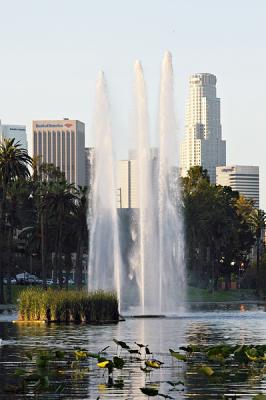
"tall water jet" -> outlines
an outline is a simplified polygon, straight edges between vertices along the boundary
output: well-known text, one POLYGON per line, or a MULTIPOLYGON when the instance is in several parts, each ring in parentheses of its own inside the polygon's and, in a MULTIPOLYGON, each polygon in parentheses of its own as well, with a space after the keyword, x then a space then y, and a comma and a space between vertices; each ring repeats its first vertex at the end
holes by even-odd
POLYGON ((136 130, 135 134, 136 140, 136 150, 138 193, 138 265, 136 273, 137 283, 139 288, 140 302, 139 300, 141 314, 144 314, 157 312, 159 303, 158 302, 159 283, 157 277, 158 272, 157 251, 158 248, 157 243, 155 207, 155 203, 156 195, 152 179, 155 166, 154 160, 152 160, 151 153, 149 135, 149 123, 147 94, 143 71, 140 61, 136 61, 134 66, 135 76, 135 124, 136 130))
POLYGON ((93 133, 95 137, 95 152, 93 170, 93 181, 91 195, 91 207, 89 211, 89 232, 90 230, 89 247, 88 284, 89 290, 115 290, 120 300, 120 272, 121 268, 119 239, 118 232, 118 220, 116 202, 115 165, 113 151, 111 123, 110 111, 107 87, 103 72, 100 72, 97 82, 96 89, 96 100, 93 123, 93 133))
POLYGON ((160 303, 160 311, 163 313, 171 313, 177 311, 177 306, 183 303, 184 299, 184 267, 183 230, 182 217, 180 211, 180 194, 178 183, 178 152, 177 129, 175 116, 173 72, 172 63, 172 57, 170 52, 166 52, 163 61, 162 65, 160 89, 159 112, 159 133, 160 137, 159 162, 159 247, 160 251, 159 258, 159 275, 160 287, 159 291, 160 303))

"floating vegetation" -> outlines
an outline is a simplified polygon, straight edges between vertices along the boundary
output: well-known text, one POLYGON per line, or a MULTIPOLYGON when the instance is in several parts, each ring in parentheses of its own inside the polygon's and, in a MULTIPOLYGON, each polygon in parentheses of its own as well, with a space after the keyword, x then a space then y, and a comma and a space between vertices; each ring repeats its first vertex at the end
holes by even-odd
MULTIPOLYGON (((17 379, 16 384, 7 384, 4 388, 5 393, 26 393, 32 395, 44 392, 55 393, 59 396, 63 396, 69 383, 85 378, 91 374, 97 375, 100 382, 98 386, 99 394, 97 398, 101 400, 101 396, 109 387, 122 391, 125 385, 124 379, 129 380, 131 375, 127 371, 137 367, 145 380, 145 384, 138 388, 144 396, 171 399, 175 399, 177 394, 181 395, 189 383, 188 379, 191 374, 203 385, 210 381, 214 388, 216 384, 222 384, 228 381, 229 377, 236 383, 256 377, 258 384, 263 380, 266 357, 266 345, 238 345, 232 346, 223 344, 216 346, 188 347, 180 347, 178 352, 170 349, 168 356, 174 358, 171 368, 182 368, 184 380, 153 380, 153 376, 159 368, 170 368, 169 363, 153 358, 147 359, 146 350, 147 346, 134 342, 132 345, 121 340, 112 339, 116 346, 116 352, 106 345, 102 350, 91 352, 84 348, 60 349, 41 349, 25 353, 23 357, 23 368, 16 368, 15 375, 17 379), (132 354, 131 350, 137 350, 140 356, 136 356, 132 367, 132 354), (119 353, 124 350, 123 358, 119 353), (96 373, 102 371, 104 375, 96 373)), ((265 400, 266 395, 257 393, 251 400, 265 400)), ((232 394, 233 398, 239 398, 232 394)))
POLYGON ((119 317, 118 306, 117 296, 112 292, 97 291, 89 293, 85 291, 65 290, 58 290, 50 288, 46 291, 40 288, 35 288, 31 287, 24 290, 20 293, 19 310, 19 321, 36 321, 59 322, 86 322, 88 323, 118 321, 119 317))

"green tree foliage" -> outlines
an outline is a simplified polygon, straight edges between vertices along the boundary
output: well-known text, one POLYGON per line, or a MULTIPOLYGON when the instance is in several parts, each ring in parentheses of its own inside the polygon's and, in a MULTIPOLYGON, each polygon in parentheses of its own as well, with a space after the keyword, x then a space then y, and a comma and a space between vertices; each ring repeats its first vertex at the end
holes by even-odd
MULTIPOLYGON (((8 211, 13 209, 8 210, 8 203, 12 185, 20 179, 25 179, 30 176, 29 167, 33 161, 28 155, 25 149, 21 148, 20 144, 13 139, 4 139, 0 146, 0 303, 4 301, 3 282, 4 274, 10 275, 10 259, 9 255, 12 248, 14 222, 14 213, 8 211)), ((11 196, 14 202, 14 196, 11 196)))
POLYGON ((58 168, 51 164, 42 164, 39 158, 31 159, 15 140, 10 140, 4 140, 0 146, 0 303, 11 300, 11 292, 10 277, 25 271, 33 273, 42 278, 44 288, 46 288, 46 279, 52 275, 53 269, 55 284, 59 280, 61 288, 63 284, 63 272, 68 279, 71 270, 76 269, 76 281, 77 287, 82 288, 82 276, 83 256, 87 249, 88 232, 87 227, 87 189, 82 187, 77 188, 67 182, 64 174, 58 168), (8 278, 7 295, 6 300, 4 294, 3 278, 8 278), (74 264, 72 254, 76 255, 74 264), (32 165, 32 176, 29 169, 32 165))
POLYGON ((185 222, 186 246, 186 256, 190 283, 204 287, 210 286, 210 281, 213 289, 217 287, 218 278, 223 276, 226 283, 230 280, 231 273, 238 271, 240 265, 247 265, 249 253, 254 242, 254 232, 252 229, 251 216, 255 211, 252 203, 239 196, 238 192, 233 192, 230 187, 223 187, 210 184, 209 178, 206 171, 201 167, 192 167, 188 172, 187 177, 182 178, 183 200, 185 222))

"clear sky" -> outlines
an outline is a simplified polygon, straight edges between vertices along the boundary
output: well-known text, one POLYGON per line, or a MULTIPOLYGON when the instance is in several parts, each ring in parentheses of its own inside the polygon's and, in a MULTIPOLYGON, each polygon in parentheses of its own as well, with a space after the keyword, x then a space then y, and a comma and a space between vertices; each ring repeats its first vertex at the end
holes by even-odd
POLYGON ((13 123, 26 124, 31 140, 31 120, 36 119, 58 119, 65 117, 83 120, 87 124, 86 143, 92 145, 90 133, 96 79, 99 68, 104 70, 108 81, 113 114, 117 156, 126 158, 129 139, 132 104, 133 64, 137 58, 142 61, 148 88, 153 142, 155 138, 160 66, 164 51, 168 49, 172 52, 174 64, 179 132, 183 137, 184 107, 187 92, 189 75, 195 72, 210 72, 217 76, 217 93, 221 99, 223 136, 227 141, 227 164, 259 165, 261 174, 261 207, 266 208, 266 51, 266 0, 24 0, 0 0, 0 117, 3 123, 13 123))

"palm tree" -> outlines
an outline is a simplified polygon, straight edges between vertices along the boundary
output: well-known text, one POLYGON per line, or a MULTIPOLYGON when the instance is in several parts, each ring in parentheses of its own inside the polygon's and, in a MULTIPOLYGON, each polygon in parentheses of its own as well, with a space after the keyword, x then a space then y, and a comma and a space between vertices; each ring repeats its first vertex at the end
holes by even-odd
POLYGON ((3 279, 5 270, 4 261, 4 256, 6 251, 7 237, 6 221, 7 217, 6 212, 8 190, 11 183, 19 179, 24 179, 30 176, 30 173, 28 168, 32 163, 32 159, 28 154, 26 149, 21 148, 20 144, 13 139, 4 139, 0 146, 0 187, 1 191, 0 196, 0 303, 4 302, 3 283, 3 279))
POLYGON ((76 262, 76 267, 75 282, 77 289, 82 289, 82 264, 83 252, 86 245, 88 241, 87 218, 87 211, 88 205, 87 196, 88 188, 79 186, 78 191, 79 199, 78 203, 74 217, 74 222, 76 226, 77 238, 76 262))
POLYGON ((70 184, 65 181, 58 182, 52 182, 48 183, 47 194, 43 198, 43 202, 42 209, 49 210, 49 214, 53 216, 55 223, 56 234, 55 243, 54 271, 54 283, 56 283, 58 277, 61 288, 63 283, 62 274, 62 258, 63 240, 64 232, 63 230, 64 226, 64 222, 70 214, 75 214, 77 206, 76 204, 78 199, 74 185, 70 184))
POLYGON ((254 232, 256 240, 256 264, 257 274, 258 274, 260 266, 261 245, 261 242, 262 234, 265 228, 266 222, 266 215, 264 211, 260 209, 254 209, 254 210, 250 217, 250 221, 253 227, 254 232))

